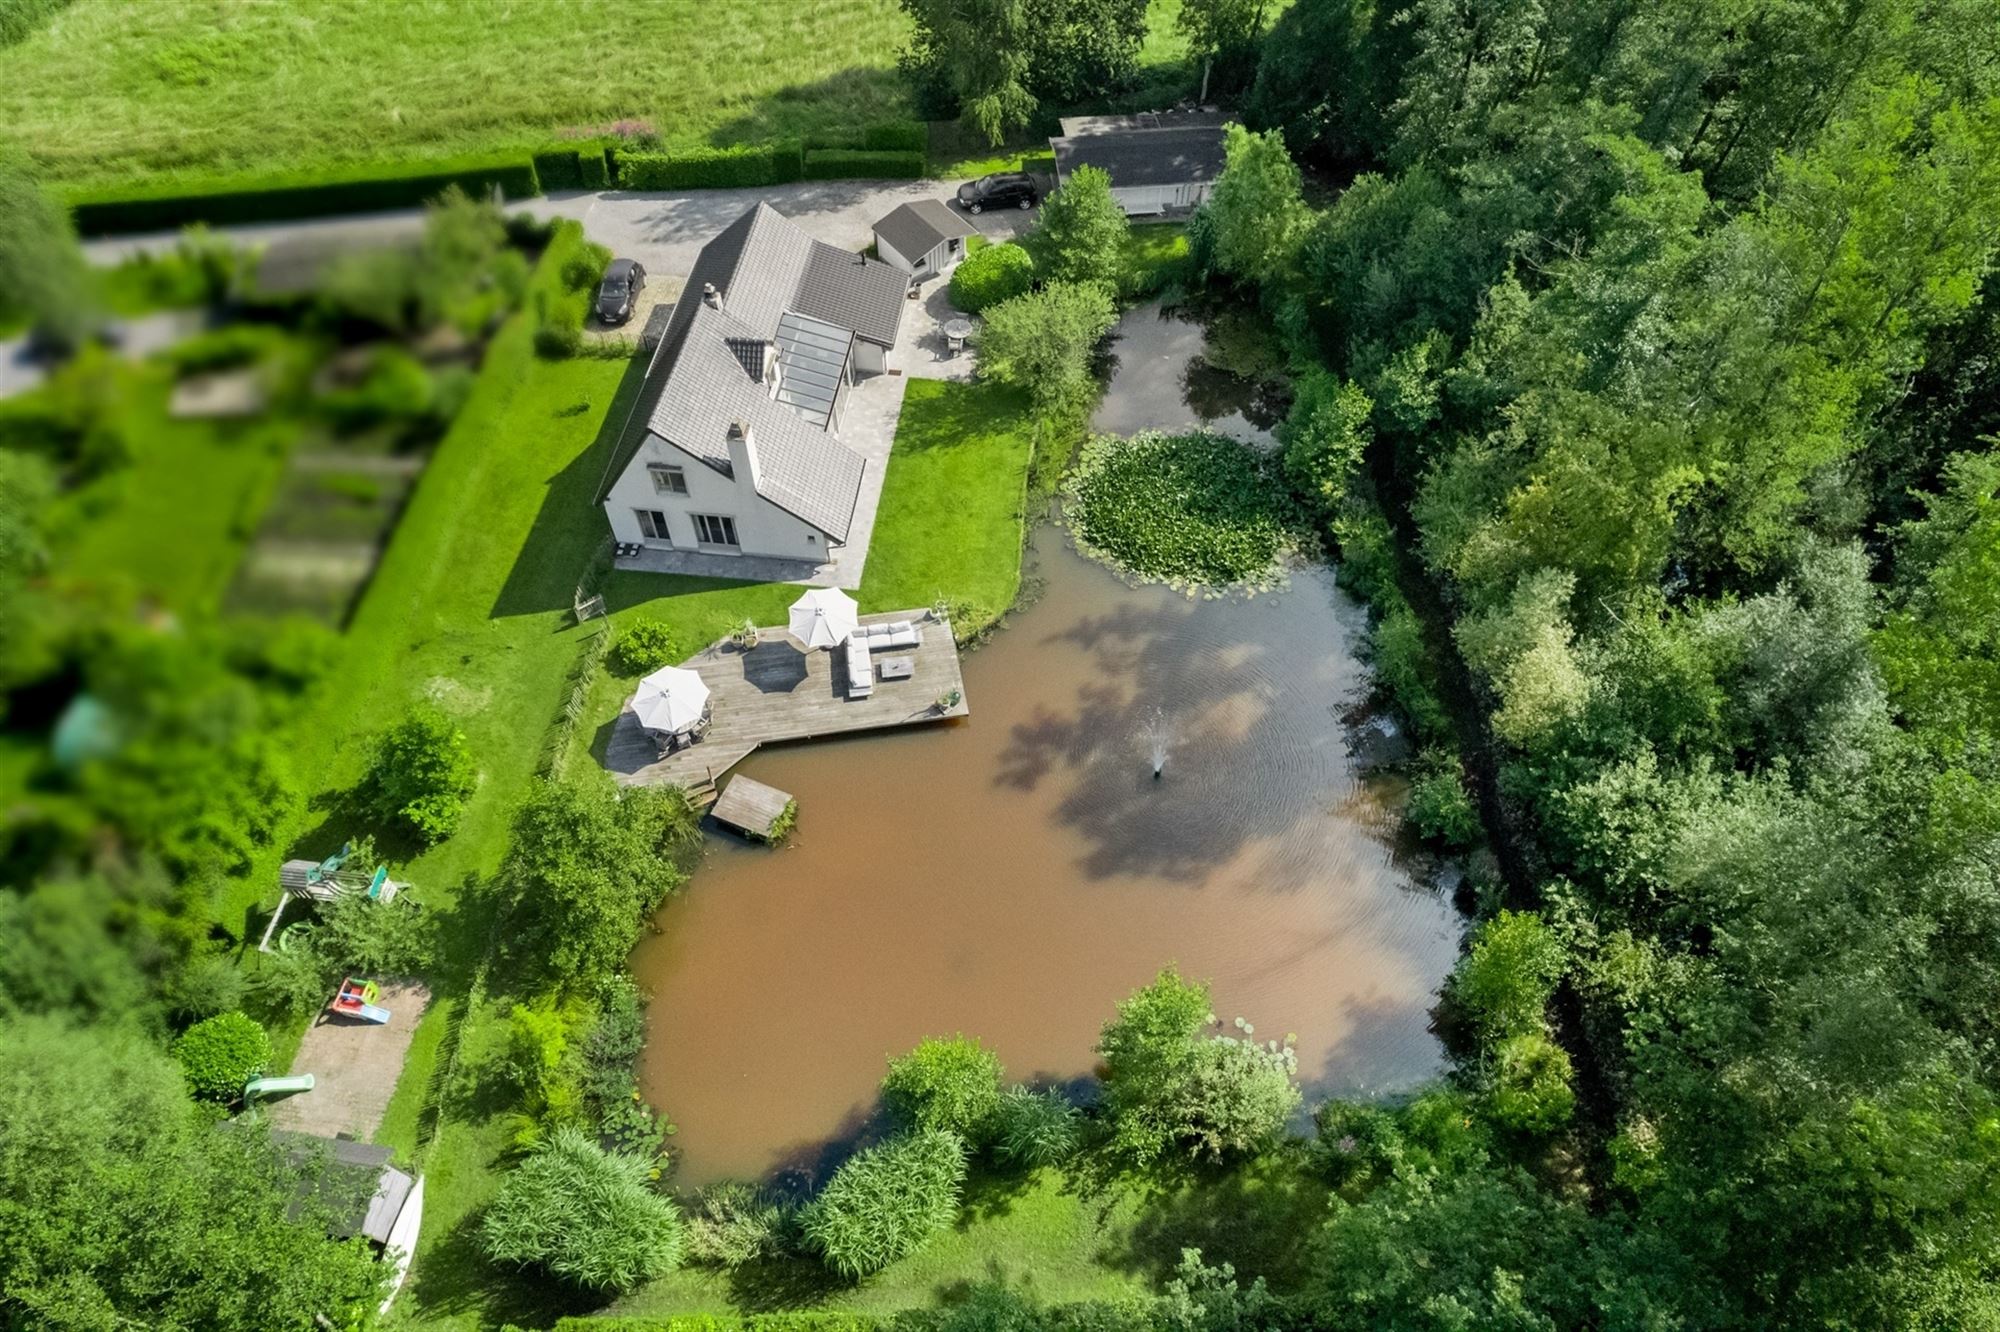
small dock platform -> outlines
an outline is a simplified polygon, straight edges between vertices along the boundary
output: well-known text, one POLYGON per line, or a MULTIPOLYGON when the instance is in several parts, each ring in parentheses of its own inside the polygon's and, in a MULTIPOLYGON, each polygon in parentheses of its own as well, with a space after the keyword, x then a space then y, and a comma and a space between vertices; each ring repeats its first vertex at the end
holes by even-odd
POLYGON ((786 792, 741 775, 730 780, 710 812, 717 822, 747 836, 769 841, 771 829, 794 799, 786 792))
POLYGON ((802 652, 783 627, 760 628, 758 646, 745 652, 723 639, 680 664, 699 673, 709 687, 712 722, 703 740, 662 758, 655 742, 628 707, 617 718, 605 748, 603 763, 620 785, 696 784, 714 781, 762 745, 932 722, 968 715, 960 658, 949 625, 931 620, 923 610, 901 610, 860 617, 863 625, 909 620, 921 623, 922 644, 893 654, 910 658, 914 669, 908 679, 880 679, 880 653, 872 696, 849 698, 844 647, 802 652), (934 705, 956 691, 959 700, 942 711, 934 705))

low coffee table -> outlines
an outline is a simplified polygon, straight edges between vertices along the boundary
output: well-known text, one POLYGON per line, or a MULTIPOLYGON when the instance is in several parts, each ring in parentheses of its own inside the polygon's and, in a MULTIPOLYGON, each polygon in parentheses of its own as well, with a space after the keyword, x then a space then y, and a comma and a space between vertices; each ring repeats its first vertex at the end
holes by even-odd
POLYGON ((886 681, 909 679, 914 675, 914 659, 907 656, 883 658, 880 662, 880 678, 886 681))

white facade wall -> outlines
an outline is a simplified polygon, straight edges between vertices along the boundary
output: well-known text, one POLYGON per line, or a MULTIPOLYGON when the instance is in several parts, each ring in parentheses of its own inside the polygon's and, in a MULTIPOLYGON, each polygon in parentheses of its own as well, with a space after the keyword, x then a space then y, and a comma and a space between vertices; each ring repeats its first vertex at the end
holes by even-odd
POLYGON ((672 548, 823 562, 830 557, 826 535, 758 494, 746 476, 731 477, 651 435, 608 493, 605 510, 616 541, 665 549, 669 544, 645 538, 635 510, 648 509, 666 514, 672 548), (739 542, 739 553, 697 544, 694 514, 718 515, 733 518, 739 542), (681 466, 689 494, 681 495, 658 490, 647 464, 656 462, 681 466))
POLYGON ((1137 187, 1114 187, 1111 191, 1113 197, 1129 216, 1144 216, 1191 209, 1207 201, 1212 191, 1212 182, 1188 182, 1179 184, 1137 187))

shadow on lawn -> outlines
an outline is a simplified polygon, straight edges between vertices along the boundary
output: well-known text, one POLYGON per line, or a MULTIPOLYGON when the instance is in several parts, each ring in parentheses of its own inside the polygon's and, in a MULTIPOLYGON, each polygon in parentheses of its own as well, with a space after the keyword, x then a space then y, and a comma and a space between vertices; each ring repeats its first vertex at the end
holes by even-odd
POLYGON ((1328 1205, 1329 1191, 1303 1169, 1294 1152, 1284 1150, 1238 1168, 1189 1170, 1173 1180, 1162 1179, 1148 1191, 1129 1233, 1102 1253, 1106 1264, 1160 1284, 1171 1278, 1185 1248, 1199 1248, 1207 1264, 1233 1263, 1238 1272, 1265 1275, 1274 1287, 1284 1288, 1303 1272, 1328 1205))
POLYGON ((551 478, 527 538, 490 611, 489 619, 570 609, 577 582, 606 533, 605 520, 596 496, 621 436, 637 404, 645 376, 647 358, 635 355, 628 363, 593 442, 551 478))
POLYGON ((484 1325, 514 1324, 527 1327, 550 1327, 560 1318, 589 1314, 604 1305, 608 1298, 576 1291, 553 1279, 492 1264, 480 1247, 478 1236, 484 1210, 466 1216, 413 1267, 410 1287, 400 1303, 430 1319, 476 1313, 484 1325))

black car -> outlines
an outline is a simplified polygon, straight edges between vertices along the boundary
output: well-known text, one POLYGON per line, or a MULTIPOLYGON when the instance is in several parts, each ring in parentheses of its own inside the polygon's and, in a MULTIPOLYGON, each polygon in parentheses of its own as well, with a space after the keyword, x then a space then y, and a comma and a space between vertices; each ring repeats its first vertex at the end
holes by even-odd
POLYGON ((957 191, 957 201, 968 213, 979 214, 989 208, 1013 205, 1025 210, 1034 207, 1039 202, 1039 191, 1032 176, 1019 172, 991 174, 963 184, 957 191))
POLYGON ((607 268, 596 299, 596 312, 600 320, 608 326, 625 323, 632 315, 639 295, 645 284, 645 270, 636 260, 614 259, 607 268))

